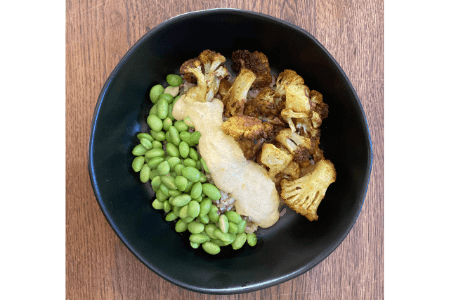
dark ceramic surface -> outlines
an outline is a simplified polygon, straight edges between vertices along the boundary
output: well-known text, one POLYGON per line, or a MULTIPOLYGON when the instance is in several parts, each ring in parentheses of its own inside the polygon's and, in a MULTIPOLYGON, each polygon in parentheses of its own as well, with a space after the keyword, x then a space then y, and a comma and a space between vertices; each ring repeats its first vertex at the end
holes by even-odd
POLYGON ((113 229, 122 241, 139 260, 160 276, 182 287, 199 292, 219 294, 229 294, 249 292, 281 283, 307 271, 327 257, 345 238, 355 222, 363 204, 370 176, 372 157, 371 142, 366 118, 355 91, 339 65, 315 38, 296 26, 262 14, 230 9, 217 9, 186 14, 170 19, 151 30, 133 46, 119 63, 106 82, 100 94, 93 119, 89 151, 89 169, 92 186, 102 211, 113 229), (150 204, 154 194, 149 183, 141 184, 137 175, 131 168, 133 157, 131 150, 137 143, 136 133, 147 130, 146 117, 151 107, 148 95, 150 87, 164 81, 167 74, 175 72, 185 60, 195 57, 206 48, 216 51, 229 58, 232 52, 238 49, 264 52, 269 59, 271 67, 278 71, 293 69, 301 75, 309 87, 322 93, 330 111, 322 126, 321 146, 325 157, 333 162, 337 171, 337 180, 329 188, 318 210, 319 220, 313 223, 289 210, 272 228, 258 230, 258 244, 253 249, 247 245, 238 251, 223 251, 217 256, 206 255, 201 249, 194 250, 189 246, 188 234, 177 234, 173 229, 173 224, 164 221, 162 213, 151 208, 150 204))

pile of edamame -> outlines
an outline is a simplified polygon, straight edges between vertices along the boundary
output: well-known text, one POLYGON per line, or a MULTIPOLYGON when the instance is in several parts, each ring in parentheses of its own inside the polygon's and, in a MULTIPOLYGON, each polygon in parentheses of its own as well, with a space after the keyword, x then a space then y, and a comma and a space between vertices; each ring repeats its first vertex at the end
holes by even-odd
POLYGON ((152 208, 165 211, 165 221, 176 221, 175 231, 181 233, 187 231, 191 233, 189 238, 191 247, 195 249, 201 246, 206 253, 216 256, 220 251, 220 247, 231 245, 234 250, 242 248, 246 242, 251 246, 256 246, 257 239, 255 233, 245 233, 246 222, 236 211, 228 211, 223 214, 219 214, 218 209, 212 202, 221 199, 221 193, 215 185, 208 183, 207 177, 202 171, 209 172, 207 165, 195 149, 199 142, 201 134, 197 131, 189 132, 191 120, 175 120, 172 115, 173 106, 179 98, 179 87, 183 80, 179 75, 170 74, 165 78, 169 86, 165 88, 161 85, 154 85, 150 91, 150 99, 154 105, 150 110, 147 122, 150 128, 150 133, 139 133, 137 136, 140 142, 131 152, 136 156, 132 163, 132 167, 135 172, 139 172, 140 182, 145 183, 151 180, 151 185, 156 194, 156 198, 152 203, 152 208))

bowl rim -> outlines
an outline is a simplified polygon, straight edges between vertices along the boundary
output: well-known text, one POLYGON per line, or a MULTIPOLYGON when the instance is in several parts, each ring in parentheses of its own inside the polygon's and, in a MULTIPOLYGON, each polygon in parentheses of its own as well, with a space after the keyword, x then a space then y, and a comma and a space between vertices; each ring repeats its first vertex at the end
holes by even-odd
POLYGON ((117 64, 106 80, 98 97, 91 123, 91 127, 89 139, 88 158, 88 168, 91 185, 93 189, 95 197, 100 208, 107 221, 117 236, 130 252, 142 263, 153 272, 168 281, 178 286, 194 292, 209 294, 221 294, 225 295, 251 292, 277 285, 299 276, 309 271, 326 258, 339 246, 348 235, 358 218, 365 201, 367 195, 373 163, 373 146, 369 126, 366 115, 361 102, 354 88, 343 69, 335 59, 319 41, 307 31, 300 27, 288 22, 269 15, 257 12, 233 8, 213 8, 188 12, 172 17, 160 23, 147 32, 140 38, 135 43, 125 54, 117 64), (215 13, 228 13, 254 16, 267 19, 271 21, 280 23, 294 30, 301 32, 313 41, 326 55, 335 65, 343 76, 355 97, 363 117, 369 145, 368 153, 367 153, 369 165, 365 172, 365 187, 363 195, 360 200, 359 210, 355 215, 350 224, 343 234, 315 259, 303 267, 295 271, 272 280, 268 280, 243 286, 231 288, 221 288, 213 289, 200 287, 184 283, 157 270, 142 257, 128 244, 127 240, 113 223, 109 214, 105 206, 98 187, 96 183, 97 179, 93 167, 93 137, 96 127, 99 110, 105 98, 105 95, 113 79, 122 66, 139 46, 150 36, 165 27, 184 19, 212 14, 215 13))

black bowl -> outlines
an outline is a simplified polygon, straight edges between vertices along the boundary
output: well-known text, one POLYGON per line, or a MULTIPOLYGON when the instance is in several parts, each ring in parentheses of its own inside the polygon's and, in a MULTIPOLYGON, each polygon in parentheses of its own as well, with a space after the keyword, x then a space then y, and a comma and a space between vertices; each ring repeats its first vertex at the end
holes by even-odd
POLYGON ((132 253, 143 263, 160 276, 179 286, 198 292, 220 294, 244 293, 276 285, 306 272, 327 257, 346 237, 356 220, 363 204, 368 185, 372 159, 371 142, 366 118, 355 91, 340 66, 319 42, 307 32, 291 24, 263 14, 231 9, 216 9, 185 14, 171 19, 152 29, 128 51, 107 80, 99 97, 92 123, 89 153, 89 169, 92 186, 102 211, 115 232, 132 253), (290 210, 271 228, 258 230, 258 244, 253 249, 247 245, 238 251, 226 250, 215 256, 210 256, 200 249, 195 250, 190 247, 187 234, 176 234, 173 224, 165 221, 162 213, 153 209, 150 204, 155 195, 149 183, 141 184, 138 176, 131 168, 133 157, 131 151, 138 142, 136 134, 148 130, 146 118, 152 105, 148 97, 150 86, 164 82, 166 74, 177 72, 183 62, 196 56, 205 49, 216 51, 230 58, 233 51, 240 49, 264 52, 269 59, 271 67, 278 71, 293 69, 303 77, 310 88, 320 91, 329 107, 329 116, 322 124, 321 146, 325 157, 333 162, 337 171, 337 180, 329 188, 318 210, 319 221, 311 222, 290 210))

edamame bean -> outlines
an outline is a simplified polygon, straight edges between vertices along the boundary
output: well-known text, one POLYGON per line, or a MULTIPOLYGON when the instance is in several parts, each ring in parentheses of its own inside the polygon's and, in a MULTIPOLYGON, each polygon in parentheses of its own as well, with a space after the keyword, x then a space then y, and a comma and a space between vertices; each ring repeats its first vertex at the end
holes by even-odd
POLYGON ((152 130, 156 132, 158 132, 162 130, 163 126, 162 120, 157 116, 155 115, 149 115, 147 119, 147 123, 152 130))
POLYGON ((169 127, 173 125, 173 124, 172 120, 168 117, 165 119, 164 119, 162 123, 163 123, 163 128, 166 132, 169 128, 169 127))
POLYGON ((173 105, 177 102, 175 101, 179 101, 177 100, 182 96, 179 95, 175 97, 173 103, 172 102, 173 105))
POLYGON ((166 76, 166 80, 168 84, 172 86, 177 87, 183 82, 182 77, 179 75, 174 74, 170 74, 166 76))
POLYGON ((182 121, 177 121, 173 124, 180 133, 188 130, 190 128, 182 121))
POLYGON ((179 176, 181 176, 182 175, 181 170, 182 172, 182 168, 183 170, 185 166, 181 163, 179 164, 177 164, 174 168, 175 173, 179 176))
POLYGON ((175 179, 175 184, 178 190, 182 192, 186 189, 188 185, 188 181, 185 177, 181 176, 177 176, 175 179))
POLYGON ((194 127, 194 124, 190 118, 191 117, 186 117, 186 119, 185 117, 183 121, 185 122, 186 126, 187 125, 190 127, 194 127))
MULTIPOLYGON (((171 157, 167 159, 168 162, 170 166, 171 171, 172 173, 175 169, 175 166, 180 163, 180 159, 177 157, 171 157)), ((167 150, 167 146, 166 144, 166 148, 167 150)))
POLYGON ((197 145, 199 142, 201 135, 202 134, 198 131, 196 131, 191 134, 190 141, 193 145, 197 145))
POLYGON ((230 222, 232 222, 236 224, 239 224, 242 220, 241 216, 236 212, 234 211, 226 211, 225 214, 230 222))
POLYGON ((172 142, 169 131, 166 131, 165 134, 166 141, 169 143, 173 143, 172 142))
POLYGON ((170 166, 168 162, 166 161, 162 161, 157 167, 157 168, 159 175, 166 175, 170 173, 170 166))
POLYGON ((153 169, 157 167, 160 163, 164 161, 164 158, 162 157, 155 157, 153 158, 152 158, 148 160, 147 161, 147 165, 148 163, 149 167, 153 169))
POLYGON ((190 194, 191 189, 194 183, 192 181, 188 181, 188 184, 184 192, 187 194, 190 194))
POLYGON ((153 141, 152 142, 153 149, 163 149, 162 143, 159 141, 155 141, 157 140, 153 141))
MULTIPOLYGON (((179 214, 179 215, 181 219, 185 219, 185 218, 189 217, 188 214, 188 205, 184 205, 186 206, 181 207, 179 214)), ((186 225, 188 222, 185 221, 186 225)))
POLYGON ((180 207, 188 204, 191 200, 191 199, 190 195, 184 194, 174 197, 173 201, 172 202, 174 206, 180 207))
POLYGON ((191 133, 190 133, 186 131, 181 131, 179 135, 180 135, 180 139, 185 142, 189 146, 188 144, 190 140, 191 133))
MULTIPOLYGON (((156 105, 157 105, 157 116, 162 120, 167 118, 168 117, 168 113, 169 105, 168 101, 160 96, 160 97, 156 105)), ((161 121, 161 125, 163 125, 162 123, 161 121)), ((162 94, 165 95, 167 94, 162 94)), ((162 129, 162 126, 161 127, 162 129)))
POLYGON ((189 154, 190 158, 194 160, 194 161, 198 161, 199 159, 199 158, 198 154, 196 150, 192 148, 189 149, 189 154))
POLYGON ((171 212, 170 212, 166 215, 165 220, 171 222, 169 221, 174 221, 177 217, 177 216, 173 211, 171 212))
MULTIPOLYGON (((176 216, 179 217, 179 213, 181 209, 181 207, 178 207, 174 206, 172 211, 173 211, 176 216)), ((173 204, 173 200, 171 204, 172 206, 173 204)))
POLYGON ((204 159, 202 158, 200 158, 200 161, 202 165, 204 171, 208 173, 209 173, 209 170, 204 159))
POLYGON ((211 242, 206 242, 202 244, 202 246, 203 250, 209 254, 214 255, 220 253, 220 247, 217 245, 211 242))
POLYGON ((132 154, 136 156, 141 156, 145 154, 148 150, 149 149, 146 149, 142 144, 138 144, 140 145, 135 146, 132 151, 132 154))
POLYGON ((146 164, 144 164, 140 171, 140 181, 143 183, 145 183, 149 181, 150 171, 150 169, 148 165, 146 164))
POLYGON ((246 220, 242 220, 241 222, 237 224, 237 232, 238 234, 241 233, 245 232, 246 224, 246 220))
POLYGON ((181 157, 183 158, 187 158, 189 155, 189 146, 187 142, 183 141, 181 141, 179 145, 179 152, 181 157))
POLYGON ((190 201, 188 205, 188 215, 191 217, 196 218, 200 213, 200 204, 198 202, 194 201, 190 201))
MULTIPOLYGON (((211 199, 215 201, 220 200, 221 196, 219 189, 213 185, 209 183, 203 183, 202 188, 203 192, 211 199)), ((197 171, 199 170, 193 169, 197 171)))
POLYGON ((171 140, 174 145, 179 146, 181 141, 178 131, 174 126, 170 126, 169 129, 170 136, 171 140))
POLYGON ((157 176, 159 176, 159 175, 156 169, 154 169, 150 171, 150 175, 149 179, 152 180, 157 176))
POLYGON ((173 157, 178 157, 180 156, 178 147, 177 147, 172 143, 167 143, 166 146, 166 150, 169 155, 173 157))
POLYGON ((209 218, 210 218, 211 222, 216 223, 219 221, 219 217, 220 217, 218 213, 216 212, 218 212, 218 208, 214 205, 212 205, 210 210, 208 214, 209 218))
POLYGON ((152 142, 150 140, 143 138, 145 139, 141 139, 140 142, 144 147, 145 148, 149 150, 152 148, 152 142))
POLYGON ((247 235, 244 233, 239 233, 241 234, 237 234, 236 238, 231 244, 233 249, 236 250, 240 249, 244 245, 247 240, 247 235))
POLYGON ((246 234, 247 238, 247 243, 252 247, 254 247, 255 246, 257 242, 257 238, 255 233, 248 233, 246 234))
POLYGON ((163 209, 166 213, 170 212, 172 208, 168 200, 167 200, 163 202, 163 209))
POLYGON ((158 101, 158 97, 164 92, 164 87, 161 85, 156 85, 152 87, 149 94, 151 102, 154 103, 156 103, 158 101))
POLYGON ((150 110, 149 112, 149 116, 151 115, 155 115, 156 117, 157 111, 157 106, 155 105, 153 105, 150 110))
POLYGON ((138 134, 137 135, 137 136, 139 140, 146 139, 150 141, 151 142, 155 139, 153 139, 150 134, 146 133, 140 133, 138 134))
POLYGON ((151 182, 152 187, 153 191, 158 191, 161 184, 162 183, 161 178, 160 176, 156 176, 151 182))
POLYGON ((198 182, 194 184, 191 190, 191 192, 190 194, 192 198, 197 198, 201 196, 202 190, 202 186, 201 182, 198 182))
MULTIPOLYGON (((189 180, 190 181, 194 182, 194 183, 199 181, 200 179, 200 173, 196 168, 188 166, 188 167, 183 168, 181 171, 183 176, 189 180)), ((206 183, 202 186, 203 191, 208 195, 204 190, 204 186, 206 183)), ((209 187, 207 187, 208 191, 209 191, 213 190, 209 187)), ((214 188, 218 190, 217 188, 213 186, 214 188)), ((215 196, 213 192, 210 193, 213 194, 215 196)), ((219 194, 220 196, 220 191, 219 194)))
POLYGON ((195 198, 191 199, 199 203, 202 202, 203 197, 201 196, 197 197, 199 198, 195 198))
POLYGON ((183 221, 188 224, 194 220, 196 218, 193 218, 188 216, 184 218, 183 217, 183 221))
POLYGON ((224 233, 221 229, 218 228, 214 230, 214 234, 218 237, 217 238, 221 240, 227 244, 232 243, 234 239, 233 235, 232 235, 228 233, 224 233))
POLYGON ((165 155, 165 151, 162 149, 152 149, 148 151, 147 151, 145 155, 145 157, 148 161, 149 160, 156 157, 163 157, 165 155))
POLYGON ((206 242, 210 241, 210 239, 207 235, 202 233, 197 233, 199 234, 191 234, 189 238, 190 241, 192 242, 201 244, 206 242))
MULTIPOLYGON (((169 190, 167 186, 166 186, 162 183, 160 186, 160 191, 165 195, 168 197, 170 197, 169 190)), ((165 177, 164 175, 163 177, 165 177)))
POLYGON ((207 177, 202 173, 200 173, 200 178, 199 182, 203 183, 206 182, 207 182, 207 177))
POLYGON ((202 199, 204 200, 200 203, 200 212, 199 216, 205 216, 210 211, 212 204, 212 203, 211 199, 207 198, 206 199, 202 199))
POLYGON ((238 232, 237 233, 238 229, 237 231, 238 228, 236 224, 232 222, 228 222, 229 227, 228 232, 233 234, 237 234, 238 232))
POLYGON ((168 118, 169 118, 173 121, 175 121, 175 117, 174 119, 172 112, 173 112, 173 106, 174 104, 172 103, 170 104, 169 105, 169 109, 168 118))
POLYGON ((169 195, 173 197, 175 197, 182 194, 182 192, 177 189, 178 190, 174 190, 170 189, 169 191, 169 195))
POLYGON ((158 201, 160 200, 155 199, 152 203, 152 207, 157 210, 160 210, 164 208, 164 206, 163 202, 158 201))
POLYGON ((198 216, 197 219, 202 223, 206 225, 206 224, 210 223, 210 221, 208 215, 203 215, 205 216, 198 216))
POLYGON ((205 225, 201 223, 196 221, 192 221, 192 222, 188 224, 188 231, 195 234, 203 232, 205 225))
POLYGON ((200 244, 198 243, 190 242, 191 247, 195 249, 199 248, 200 244))
POLYGON ((137 156, 139 157, 135 157, 132 163, 132 167, 135 172, 140 172, 145 162, 145 158, 142 156, 137 156))
POLYGON ((171 104, 172 103, 174 98, 171 94, 165 93, 164 93, 160 95, 158 99, 158 102, 162 100, 163 100, 167 101, 168 104, 171 104))
POLYGON ((175 179, 173 177, 169 176, 164 176, 160 178, 162 179, 161 180, 164 185, 171 190, 176 190, 177 188, 175 184, 175 179))
POLYGON ((166 137, 165 133, 161 131, 157 131, 151 130, 151 134, 154 139, 161 142, 165 140, 166 138, 166 137))
POLYGON ((175 225, 175 231, 179 233, 183 232, 187 230, 187 225, 184 221, 180 219, 180 221, 179 219, 175 225))
POLYGON ((198 169, 200 172, 202 170, 202 166, 200 162, 201 161, 196 161, 196 167, 195 165, 196 169, 198 169))
POLYGON ((228 233, 229 225, 228 219, 226 215, 222 214, 219 218, 219 227, 224 233, 228 233))
MULTIPOLYGON (((161 188, 158 190, 157 190, 156 194, 156 198, 161 202, 162 202, 168 199, 170 197, 166 195, 161 191, 161 188)), ((162 186, 161 184, 160 188, 161 186, 162 186)))
POLYGON ((218 228, 213 224, 207 224, 204 229, 206 234, 212 239, 217 239, 217 237, 214 233, 214 230, 218 228))
POLYGON ((191 167, 196 168, 196 163, 193 159, 189 158, 186 158, 183 163, 186 167, 191 167))
MULTIPOLYGON (((179 87, 169 86, 165 88, 164 92, 165 94, 169 94, 173 97, 177 96, 179 92, 179 87)), ((172 102, 173 100, 175 98, 172 98, 172 102)))
POLYGON ((218 239, 212 239, 211 242, 219 246, 220 247, 226 246, 229 244, 227 244, 221 240, 217 238, 218 239))

